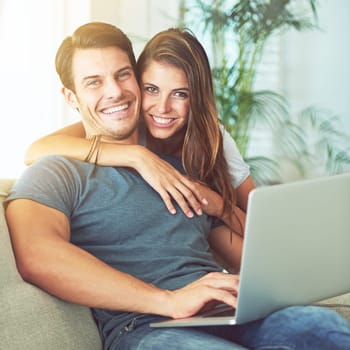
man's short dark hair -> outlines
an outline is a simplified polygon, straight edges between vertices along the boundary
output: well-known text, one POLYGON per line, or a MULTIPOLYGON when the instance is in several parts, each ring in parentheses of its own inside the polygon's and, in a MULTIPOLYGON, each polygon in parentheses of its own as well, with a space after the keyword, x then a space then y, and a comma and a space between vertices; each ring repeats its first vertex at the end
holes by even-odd
POLYGON ((136 69, 136 61, 131 42, 127 36, 118 28, 111 24, 100 22, 92 22, 83 25, 76 29, 72 36, 65 38, 57 51, 55 63, 57 72, 63 85, 74 92, 75 90, 72 71, 72 62, 75 50, 78 49, 104 48, 109 47, 117 47, 126 53, 135 72, 136 69))

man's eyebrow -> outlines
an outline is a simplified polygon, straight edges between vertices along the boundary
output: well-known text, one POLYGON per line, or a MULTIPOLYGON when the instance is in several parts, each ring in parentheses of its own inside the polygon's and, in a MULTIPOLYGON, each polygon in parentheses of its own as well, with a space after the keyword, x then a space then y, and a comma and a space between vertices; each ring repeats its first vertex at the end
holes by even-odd
POLYGON ((133 72, 133 68, 130 66, 127 66, 123 67, 117 70, 117 72, 119 72, 127 70, 132 70, 133 72))
MULTIPOLYGON (((129 70, 133 72, 134 71, 132 67, 130 66, 126 66, 124 67, 123 67, 119 69, 114 73, 117 74, 118 74, 122 72, 127 71, 129 70)), ((95 79, 100 77, 100 75, 95 74, 97 75, 93 75, 87 76, 82 78, 82 82, 84 82, 91 79, 95 79)))
POLYGON ((82 82, 84 82, 88 80, 93 79, 99 78, 99 75, 90 75, 92 76, 87 76, 82 78, 82 82))

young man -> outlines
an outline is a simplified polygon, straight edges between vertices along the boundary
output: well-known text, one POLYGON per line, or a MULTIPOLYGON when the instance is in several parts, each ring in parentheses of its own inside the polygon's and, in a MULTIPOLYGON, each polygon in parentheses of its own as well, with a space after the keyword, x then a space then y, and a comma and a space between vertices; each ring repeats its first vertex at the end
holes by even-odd
MULTIPOLYGON (((350 325, 336 313, 313 307, 290 308, 275 313, 263 320, 240 326, 173 329, 153 329, 148 326, 150 322, 166 317, 180 318, 192 315, 218 301, 235 307, 238 284, 238 275, 223 273, 209 253, 208 237, 230 237, 230 229, 215 222, 206 214, 189 219, 179 211, 175 216, 169 213, 155 191, 136 173, 128 168, 102 167, 57 156, 49 156, 28 168, 15 185, 6 203, 6 213, 19 270, 24 279, 63 299, 91 307, 98 323, 105 349, 214 349, 241 348, 240 344, 247 348, 282 349, 348 349, 350 345, 350 325)), ((135 60, 130 42, 122 32, 113 26, 101 23, 91 23, 78 28, 72 37, 65 39, 58 52, 56 63, 64 87, 63 92, 68 103, 80 112, 87 136, 102 135, 104 141, 132 145, 138 144, 137 124, 139 119, 140 93, 134 74, 135 60)), ((234 268, 238 252, 232 246, 232 259, 225 262, 234 268)), ((177 159, 166 158, 180 171, 182 166, 177 159)))

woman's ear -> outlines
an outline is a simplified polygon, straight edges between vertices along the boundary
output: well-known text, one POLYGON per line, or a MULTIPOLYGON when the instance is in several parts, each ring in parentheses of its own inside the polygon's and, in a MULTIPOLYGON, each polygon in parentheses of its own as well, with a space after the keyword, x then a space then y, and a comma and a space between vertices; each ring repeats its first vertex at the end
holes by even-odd
POLYGON ((73 108, 74 109, 78 109, 79 106, 75 93, 71 90, 65 87, 62 87, 61 91, 64 96, 65 100, 69 106, 73 108))

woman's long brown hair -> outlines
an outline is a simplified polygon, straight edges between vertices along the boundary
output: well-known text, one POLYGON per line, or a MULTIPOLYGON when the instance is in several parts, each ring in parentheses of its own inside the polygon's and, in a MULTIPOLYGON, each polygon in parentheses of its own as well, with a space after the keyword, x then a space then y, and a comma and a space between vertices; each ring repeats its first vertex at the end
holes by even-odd
POLYGON ((157 34, 147 43, 137 62, 138 79, 141 84, 141 75, 152 61, 165 63, 180 69, 185 73, 189 85, 190 109, 187 128, 184 138, 182 153, 182 161, 185 171, 191 178, 204 183, 222 196, 224 203, 224 212, 233 212, 236 201, 236 195, 229 172, 223 149, 223 140, 216 108, 211 71, 207 55, 203 47, 193 34, 187 30, 173 29, 168 29, 157 34))

